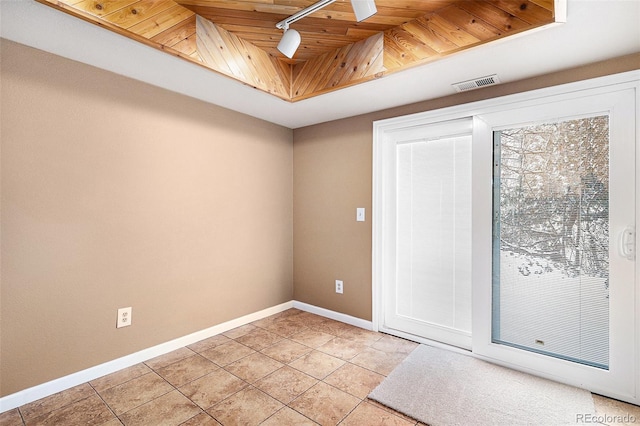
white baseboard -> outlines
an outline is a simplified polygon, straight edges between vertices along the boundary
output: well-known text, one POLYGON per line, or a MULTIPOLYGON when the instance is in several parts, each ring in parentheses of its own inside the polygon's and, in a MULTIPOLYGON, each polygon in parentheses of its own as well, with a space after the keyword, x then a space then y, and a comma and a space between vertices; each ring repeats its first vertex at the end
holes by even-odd
POLYGON ((70 388, 96 379, 103 376, 137 364, 172 351, 252 322, 275 314, 291 308, 295 308, 369 330, 373 329, 371 321, 364 320, 344 314, 301 302, 290 301, 285 303, 234 319, 223 323, 140 351, 39 385, 29 388, 7 396, 0 398, 0 413, 10 410, 70 388))
POLYGON ((369 330, 373 330, 373 326, 372 322, 334 311, 297 301, 293 301, 293 307, 304 311, 322 316, 342 322, 355 326, 369 330))
POLYGON ((145 361, 199 341, 249 323, 275 314, 294 307, 295 302, 290 301, 285 303, 234 319, 217 325, 140 351, 48 382, 26 389, 4 397, 0 398, 0 413, 7 411, 56 393, 145 361))

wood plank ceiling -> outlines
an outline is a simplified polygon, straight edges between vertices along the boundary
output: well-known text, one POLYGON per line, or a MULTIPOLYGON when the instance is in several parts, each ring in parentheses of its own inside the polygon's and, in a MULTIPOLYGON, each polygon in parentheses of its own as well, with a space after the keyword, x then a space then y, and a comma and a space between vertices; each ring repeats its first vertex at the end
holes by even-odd
POLYGON ((376 0, 377 14, 360 23, 356 22, 349 0, 340 0, 292 24, 302 37, 302 43, 292 59, 285 58, 276 47, 283 33, 274 24, 313 4, 313 0, 36 0, 130 38, 202 66, 289 101, 296 101, 381 77, 492 41, 554 22, 554 0, 376 0))

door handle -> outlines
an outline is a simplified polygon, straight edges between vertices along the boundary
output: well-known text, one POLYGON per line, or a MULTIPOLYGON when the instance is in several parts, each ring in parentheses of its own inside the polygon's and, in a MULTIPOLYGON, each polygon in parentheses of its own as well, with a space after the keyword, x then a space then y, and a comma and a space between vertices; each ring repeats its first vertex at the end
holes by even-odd
POLYGON ((635 242, 635 227, 628 227, 622 232, 621 239, 621 244, 620 249, 621 255, 629 260, 634 260, 635 258, 636 245, 635 242))

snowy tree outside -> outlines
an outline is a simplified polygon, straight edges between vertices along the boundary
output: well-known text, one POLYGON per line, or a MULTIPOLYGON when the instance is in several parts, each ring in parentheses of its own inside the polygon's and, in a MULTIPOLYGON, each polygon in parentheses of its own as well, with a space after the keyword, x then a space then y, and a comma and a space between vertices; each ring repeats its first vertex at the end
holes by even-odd
POLYGON ((495 133, 494 154, 494 341, 602 368, 608 368, 609 348, 609 194, 609 116, 597 116, 502 130, 495 133))

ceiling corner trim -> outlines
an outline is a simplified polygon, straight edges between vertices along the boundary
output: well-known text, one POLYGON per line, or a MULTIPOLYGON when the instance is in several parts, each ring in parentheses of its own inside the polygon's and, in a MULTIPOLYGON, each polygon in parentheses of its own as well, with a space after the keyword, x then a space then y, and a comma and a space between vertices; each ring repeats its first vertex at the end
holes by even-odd
POLYGON ((554 14, 555 22, 560 23, 567 23, 567 6, 568 0, 554 0, 554 14))

